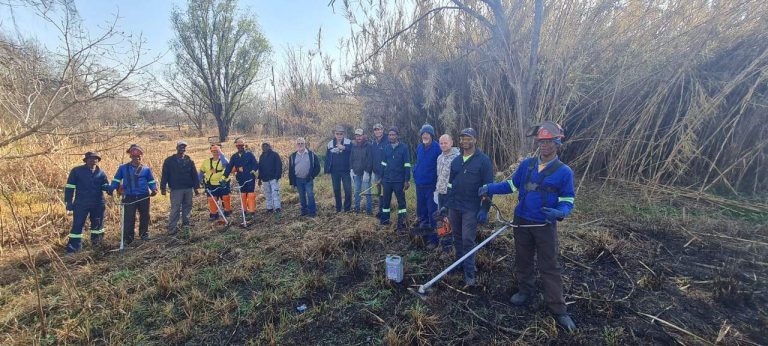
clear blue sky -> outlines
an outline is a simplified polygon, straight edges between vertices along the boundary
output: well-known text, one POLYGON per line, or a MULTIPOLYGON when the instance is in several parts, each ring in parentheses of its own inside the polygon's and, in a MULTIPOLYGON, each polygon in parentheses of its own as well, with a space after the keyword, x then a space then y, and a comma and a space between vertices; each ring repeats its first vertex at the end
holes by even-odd
MULTIPOLYGON (((338 10, 334 13, 328 5, 329 0, 240 0, 239 6, 255 14, 264 34, 269 40, 273 48, 273 60, 278 68, 285 48, 289 45, 310 48, 314 47, 318 29, 322 26, 323 34, 323 50, 332 56, 338 57, 338 39, 349 33, 349 25, 338 10)), ((141 33, 146 41, 147 59, 166 52, 168 48, 168 42, 173 36, 170 20, 171 9, 175 6, 184 8, 186 0, 74 0, 87 29, 94 34, 119 12, 120 18, 118 24, 121 30, 137 35, 141 33)), ((35 38, 50 49, 55 49, 59 41, 53 28, 46 27, 43 21, 24 8, 14 8, 15 25, 11 18, 11 12, 7 6, 0 5, 0 27, 5 34, 15 35, 15 26, 25 38, 35 38)), ((172 57, 168 54, 160 61, 168 63, 172 61, 172 57)))

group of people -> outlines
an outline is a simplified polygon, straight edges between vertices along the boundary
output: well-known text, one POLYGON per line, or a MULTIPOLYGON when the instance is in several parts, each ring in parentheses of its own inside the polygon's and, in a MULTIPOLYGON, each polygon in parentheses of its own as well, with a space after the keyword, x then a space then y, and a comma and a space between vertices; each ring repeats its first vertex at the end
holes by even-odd
MULTIPOLYGON (((538 147, 538 156, 524 160, 508 180, 494 183, 494 171, 490 158, 477 147, 478 133, 472 128, 463 129, 459 136, 459 148, 455 148, 450 133, 437 137, 434 128, 428 124, 421 127, 413 166, 410 147, 400 141, 399 128, 391 126, 385 136, 382 124, 373 125, 373 137, 368 139, 362 129, 355 129, 353 139, 347 139, 344 126, 334 128, 334 138, 327 143, 324 171, 331 176, 336 212, 351 212, 354 181, 354 211, 373 215, 373 196, 378 196, 377 218, 381 225, 389 225, 392 212, 397 213, 396 230, 403 233, 407 228, 407 206, 405 191, 409 189, 412 175, 416 191, 417 227, 430 248, 436 247, 441 239, 436 231, 438 221, 447 219, 451 232, 443 249, 453 246, 457 260, 475 247, 478 226, 487 222, 493 195, 519 193, 513 221, 515 246, 515 274, 519 289, 509 300, 514 305, 525 305, 535 292, 534 257, 541 273, 545 300, 559 325, 570 331, 576 328, 566 311, 558 255, 557 222, 568 216, 574 205, 573 171, 558 159, 557 152, 564 137, 563 129, 555 122, 544 122, 534 127, 531 133, 538 147), (393 208, 391 198, 394 193, 398 208, 393 208)), ((267 212, 280 217, 281 211, 279 180, 282 175, 282 160, 267 142, 263 144, 259 160, 247 149, 243 139, 235 140, 237 151, 228 160, 218 145, 210 146, 211 156, 197 170, 194 162, 185 153, 187 143, 178 141, 175 154, 165 159, 159 188, 164 196, 168 186, 171 190, 171 213, 168 223, 168 233, 175 233, 180 218, 183 226, 188 226, 193 194, 197 195, 201 184, 208 195, 210 218, 213 222, 232 213, 230 175, 235 175, 237 187, 246 217, 254 218, 256 204, 255 185, 261 186, 265 195, 267 212)), ((132 161, 120 166, 110 184, 99 166, 100 156, 94 152, 85 153, 85 165, 74 168, 70 173, 65 190, 66 209, 74 211, 74 220, 67 247, 68 252, 80 251, 85 218, 90 218, 92 244, 97 245, 103 236, 104 192, 110 194, 117 189, 121 190, 124 208, 124 240, 130 244, 134 236, 135 213, 139 212, 139 236, 148 240, 149 197, 156 195, 158 188, 150 168, 141 164, 143 151, 137 144, 127 149, 132 161)), ((320 157, 308 149, 305 138, 297 138, 296 149, 288 158, 289 183, 298 191, 302 216, 316 217, 317 209, 314 194, 314 178, 320 174, 320 157)), ((462 262, 465 286, 477 285, 475 260, 473 254, 462 262)))

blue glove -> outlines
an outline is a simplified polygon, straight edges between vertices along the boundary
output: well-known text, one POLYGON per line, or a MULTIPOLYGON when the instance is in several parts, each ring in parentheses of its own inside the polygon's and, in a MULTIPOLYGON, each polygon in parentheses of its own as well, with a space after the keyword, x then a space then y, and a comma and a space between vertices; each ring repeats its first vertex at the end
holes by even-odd
POLYGON ((557 220, 561 220, 566 216, 565 213, 557 209, 544 207, 540 209, 544 215, 545 215, 548 221, 553 222, 557 220))
POLYGON ((66 202, 66 210, 69 211, 73 211, 74 209, 73 203, 71 202, 66 202))
POLYGON ((488 212, 484 210, 481 210, 477 212, 477 220, 478 224, 482 224, 481 225, 486 223, 488 219, 488 212))
POLYGON ((482 197, 483 196, 489 196, 488 185, 489 184, 485 184, 478 189, 478 196, 482 197))

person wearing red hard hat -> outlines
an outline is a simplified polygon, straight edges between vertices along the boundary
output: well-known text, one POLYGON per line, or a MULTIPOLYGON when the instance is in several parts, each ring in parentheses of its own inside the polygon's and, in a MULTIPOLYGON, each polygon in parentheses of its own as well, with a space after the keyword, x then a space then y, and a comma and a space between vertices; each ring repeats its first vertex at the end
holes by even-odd
POLYGON ((535 282, 534 257, 541 273, 545 302, 560 326, 570 332, 577 328, 567 312, 563 292, 561 269, 558 259, 559 250, 556 224, 570 214, 574 206, 575 195, 573 174, 572 170, 558 159, 557 152, 565 137, 563 129, 556 123, 548 121, 535 125, 529 135, 534 137, 539 150, 539 155, 523 161, 513 175, 511 180, 485 185, 478 190, 479 196, 488 196, 518 192, 518 203, 515 210, 513 223, 518 226, 514 229, 515 251, 515 276, 518 282, 518 292, 511 297, 510 302, 515 305, 520 306, 527 304, 536 291, 535 282))
POLYGON ((112 189, 121 189, 122 193, 122 203, 124 206, 123 239, 126 244, 130 244, 134 239, 134 229, 136 218, 136 212, 139 212, 139 234, 142 240, 149 240, 150 204, 149 197, 157 195, 158 187, 150 167, 143 165, 142 160, 144 151, 138 144, 132 144, 126 151, 130 156, 131 162, 119 166, 111 184, 112 189))

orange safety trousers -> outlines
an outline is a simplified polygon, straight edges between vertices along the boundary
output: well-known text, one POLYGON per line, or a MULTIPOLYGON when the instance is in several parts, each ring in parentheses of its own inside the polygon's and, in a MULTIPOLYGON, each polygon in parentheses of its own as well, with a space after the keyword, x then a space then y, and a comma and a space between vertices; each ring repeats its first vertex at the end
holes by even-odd
POLYGON ((250 213, 254 213, 256 209, 256 193, 254 192, 248 192, 246 193, 241 193, 240 197, 243 204, 243 206, 246 212, 250 213))
MULTIPOLYGON (((232 209, 231 204, 231 196, 228 194, 216 198, 219 200, 223 201, 223 208, 222 212, 226 215, 230 214, 232 209)), ((209 211, 211 215, 218 215, 216 200, 208 195, 208 203, 209 211)))

